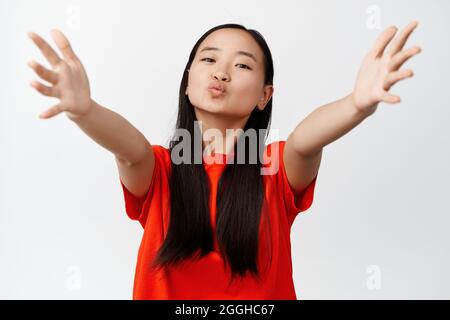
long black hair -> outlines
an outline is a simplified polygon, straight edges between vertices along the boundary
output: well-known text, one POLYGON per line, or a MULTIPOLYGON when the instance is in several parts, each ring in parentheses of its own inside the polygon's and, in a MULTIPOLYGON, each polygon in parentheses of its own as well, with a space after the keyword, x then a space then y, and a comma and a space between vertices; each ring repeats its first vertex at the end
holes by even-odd
MULTIPOLYGON (((246 158, 244 164, 236 164, 237 145, 243 143, 247 151, 249 147, 245 132, 249 129, 264 133, 262 138, 256 133, 258 155, 262 154, 271 120, 272 99, 270 99, 264 109, 260 110, 255 106, 249 117, 241 135, 234 147, 234 163, 227 163, 218 183, 216 224, 217 240, 225 265, 231 266, 231 282, 238 276, 244 276, 248 271, 260 281, 260 273, 258 269, 258 252, 259 232, 264 194, 263 177, 260 173, 262 163, 259 155, 256 163, 248 163, 249 152, 245 152, 246 158)), ((191 163, 171 164, 170 187, 170 221, 167 235, 157 255, 152 267, 176 264, 187 258, 200 258, 214 250, 213 237, 209 208, 210 187, 208 177, 203 164, 196 164, 191 157, 191 163)), ((188 72, 199 46, 207 36, 218 29, 233 28, 247 31, 259 45, 264 55, 265 83, 272 85, 274 72, 271 52, 264 38, 258 31, 246 28, 239 24, 222 24, 211 29, 201 36, 193 48, 183 74, 179 91, 179 104, 176 129, 186 129, 194 138, 197 119, 193 107, 185 93, 188 82, 188 72)), ((169 149, 171 153, 179 139, 174 136, 170 142, 169 149)), ((195 142, 192 137, 191 142, 192 151, 195 142)))

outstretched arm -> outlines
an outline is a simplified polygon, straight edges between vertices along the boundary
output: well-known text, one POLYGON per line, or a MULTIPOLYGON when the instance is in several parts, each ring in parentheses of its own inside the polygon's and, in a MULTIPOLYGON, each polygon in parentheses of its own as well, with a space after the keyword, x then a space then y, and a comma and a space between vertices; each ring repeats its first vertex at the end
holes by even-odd
POLYGON ((383 31, 378 38, 373 48, 365 57, 359 71, 353 92, 343 98, 331 103, 322 106, 316 109, 297 126, 287 139, 284 152, 284 156, 286 171, 289 181, 296 190, 303 190, 316 175, 319 168, 323 147, 343 136, 376 111, 378 104, 382 102, 393 104, 401 102, 399 97, 388 92, 392 86, 403 79, 414 76, 412 70, 398 70, 406 61, 421 51, 420 46, 402 50, 409 36, 417 26, 418 22, 414 21, 404 28, 399 36, 391 42, 397 32, 397 28, 392 26, 383 31), (389 50, 384 51, 390 42, 389 50))
POLYGON ((61 113, 65 113, 70 120, 92 139, 101 146, 114 154, 120 177, 128 189, 136 196, 144 195, 150 184, 154 166, 154 155, 150 144, 141 132, 140 132, 124 118, 118 114, 100 105, 91 99, 88 77, 80 60, 74 52, 67 38, 58 30, 52 30, 52 37, 61 53, 62 57, 40 36, 31 32, 27 34, 40 50, 53 68, 48 69, 35 61, 31 61, 29 65, 41 79, 45 80, 49 84, 44 84, 39 81, 32 81, 30 85, 44 96, 58 98, 58 103, 38 116, 42 119, 52 118, 61 113))

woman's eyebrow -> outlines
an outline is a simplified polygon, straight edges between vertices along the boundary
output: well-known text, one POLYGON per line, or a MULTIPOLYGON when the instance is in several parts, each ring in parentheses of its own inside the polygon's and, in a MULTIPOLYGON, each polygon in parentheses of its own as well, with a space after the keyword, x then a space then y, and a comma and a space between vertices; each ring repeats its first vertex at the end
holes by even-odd
MULTIPOLYGON (((251 53, 244 51, 240 50, 236 52, 236 54, 241 55, 247 56, 254 60, 256 63, 257 61, 256 56, 251 53)), ((204 47, 204 48, 200 50, 200 52, 207 51, 220 51, 222 50, 216 47, 204 47)))

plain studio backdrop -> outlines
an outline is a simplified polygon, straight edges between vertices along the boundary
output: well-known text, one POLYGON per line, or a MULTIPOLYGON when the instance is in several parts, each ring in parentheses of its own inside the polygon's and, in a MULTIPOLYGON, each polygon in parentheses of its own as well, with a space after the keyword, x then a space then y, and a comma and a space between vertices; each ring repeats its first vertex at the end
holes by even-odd
POLYGON ((30 58, 49 65, 27 35, 27 31, 35 31, 53 44, 49 30, 57 27, 66 34, 89 74, 93 99, 124 116, 154 144, 167 146, 176 118, 179 84, 188 55, 196 40, 208 29, 219 24, 233 22, 261 31, 272 51, 275 69, 272 130, 278 130, 278 138, 284 140, 300 121, 319 106, 338 99, 351 92, 363 57, 382 30, 393 24, 401 29, 414 19, 420 23, 405 47, 420 45, 424 51, 403 66, 414 69, 415 76, 394 86, 391 91, 403 99, 398 105, 380 104, 376 113, 342 138, 325 147, 313 203, 309 210, 298 215, 291 229, 293 273, 298 299, 450 299, 450 206, 449 202, 450 158, 450 89, 449 1, 225 1, 34 1, 0 0, 0 130, 0 299, 130 299, 138 250, 143 230, 139 223, 126 217, 123 196, 113 155, 95 143, 63 114, 48 120, 39 120, 38 115, 58 100, 41 96, 28 83, 37 77, 27 65, 30 58))

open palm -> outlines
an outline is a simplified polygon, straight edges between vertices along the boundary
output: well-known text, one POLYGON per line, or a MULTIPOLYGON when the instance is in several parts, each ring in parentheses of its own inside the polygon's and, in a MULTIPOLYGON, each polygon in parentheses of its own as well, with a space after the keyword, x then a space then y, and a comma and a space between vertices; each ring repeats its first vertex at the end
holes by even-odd
POLYGON ((417 46, 403 50, 403 48, 409 36, 417 26, 417 21, 413 21, 404 28, 398 38, 391 42, 397 32, 397 28, 392 26, 384 30, 379 36, 373 48, 365 57, 358 73, 353 94, 353 100, 357 109, 364 112, 374 112, 379 102, 392 103, 399 103, 401 98, 388 92, 395 83, 414 75, 412 69, 399 70, 402 65, 409 59, 420 52, 421 48, 417 46), (390 48, 384 52, 389 43, 391 43, 390 48))
POLYGON ((69 42, 60 30, 51 30, 52 37, 63 56, 62 59, 54 50, 42 37, 30 31, 28 35, 41 51, 52 67, 52 70, 46 68, 34 60, 30 61, 28 64, 36 73, 41 78, 53 86, 45 85, 38 81, 33 81, 29 84, 42 94, 46 96, 58 98, 60 102, 40 114, 40 118, 47 119, 65 111, 69 118, 74 119, 86 113, 90 109, 91 103, 89 81, 83 66, 78 58, 73 51, 69 42))

